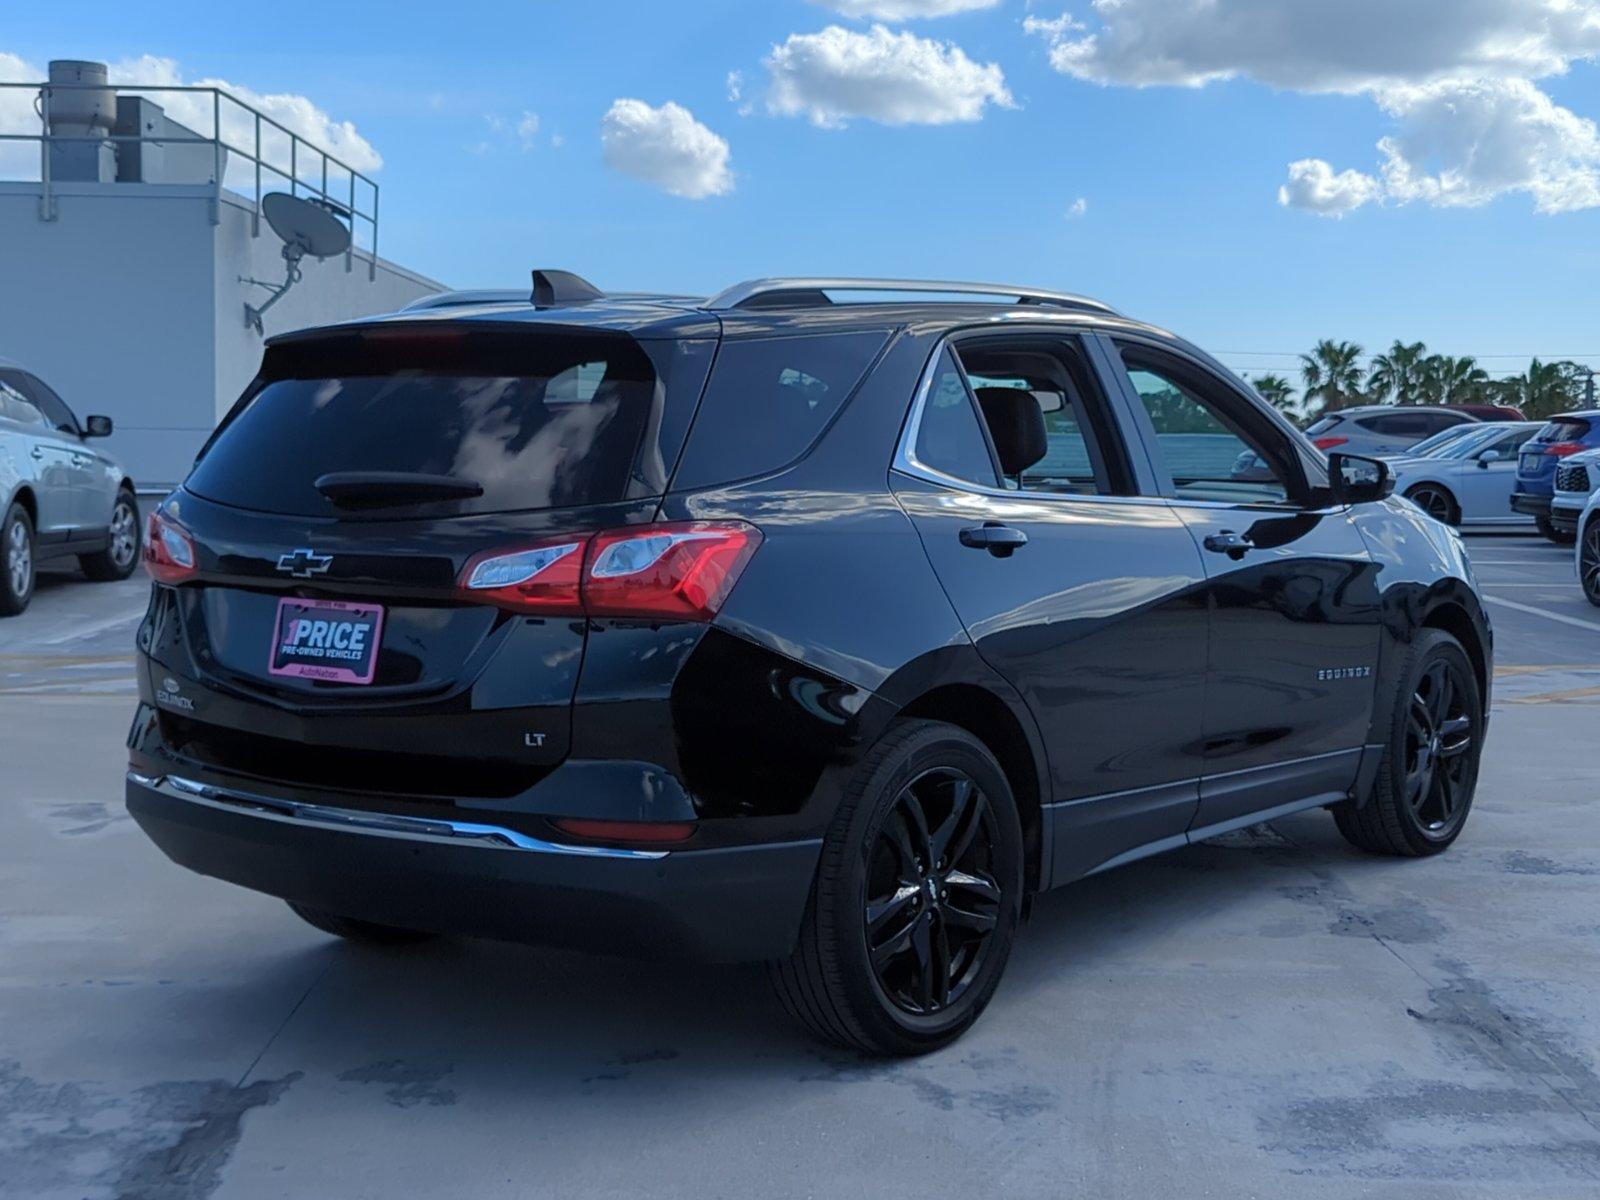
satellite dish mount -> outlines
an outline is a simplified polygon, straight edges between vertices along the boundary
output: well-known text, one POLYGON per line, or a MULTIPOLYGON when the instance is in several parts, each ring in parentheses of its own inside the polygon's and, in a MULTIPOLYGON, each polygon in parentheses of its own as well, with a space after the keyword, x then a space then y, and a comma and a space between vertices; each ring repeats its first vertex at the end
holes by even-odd
POLYGON ((276 192, 262 197, 261 210, 271 228, 283 241, 282 255, 286 266, 284 281, 279 285, 253 279, 241 279, 245 282, 273 289, 269 298, 261 306, 245 305, 245 323, 259 335, 263 332, 262 316, 302 278, 301 262, 307 255, 320 261, 346 252, 351 246, 351 232, 342 219, 346 214, 337 206, 322 200, 297 197, 286 193, 276 192))

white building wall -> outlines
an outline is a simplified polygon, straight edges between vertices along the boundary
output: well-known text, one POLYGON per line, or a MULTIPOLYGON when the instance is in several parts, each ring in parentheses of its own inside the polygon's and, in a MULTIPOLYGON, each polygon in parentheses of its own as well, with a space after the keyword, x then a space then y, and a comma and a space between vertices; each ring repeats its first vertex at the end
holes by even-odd
MULTIPOLYGON (((0 355, 22 362, 46 380, 80 416, 104 412, 117 426, 108 446, 143 488, 178 483, 218 417, 238 396, 259 365, 263 339, 244 324, 244 304, 264 300, 268 291, 239 282, 240 277, 282 280, 281 244, 263 222, 259 239, 251 237, 251 203, 224 193, 212 223, 215 190, 206 185, 56 184, 56 220, 39 220, 39 184, 0 183, 0 355)), ((348 273, 343 258, 305 265, 305 277, 265 318, 266 335, 400 308, 413 299, 442 290, 438 283, 379 260, 375 279, 369 279, 368 259, 359 252, 348 273)))

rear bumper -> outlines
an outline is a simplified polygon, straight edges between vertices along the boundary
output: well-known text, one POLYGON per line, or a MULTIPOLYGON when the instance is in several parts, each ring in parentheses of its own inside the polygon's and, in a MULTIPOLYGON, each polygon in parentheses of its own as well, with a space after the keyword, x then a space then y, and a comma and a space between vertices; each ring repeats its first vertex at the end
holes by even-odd
POLYGON ((1549 517, 1551 510, 1551 494, 1540 495, 1523 492, 1514 492, 1510 499, 1510 505, 1513 511, 1537 517, 1549 517))
POLYGON ((784 956, 794 945, 820 852, 820 840, 702 850, 636 851, 551 844, 499 826, 404 817, 293 802, 172 777, 128 773, 126 807, 145 833, 175 862, 202 874, 341 915, 398 927, 636 956, 714 961, 752 961, 784 956))

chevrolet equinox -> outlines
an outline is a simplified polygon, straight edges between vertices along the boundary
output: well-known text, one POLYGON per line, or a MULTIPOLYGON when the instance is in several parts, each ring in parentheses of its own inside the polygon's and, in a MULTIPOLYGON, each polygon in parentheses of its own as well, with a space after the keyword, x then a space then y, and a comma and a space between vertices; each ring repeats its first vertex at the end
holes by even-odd
POLYGON ((1491 629, 1457 533, 1391 493, 1381 462, 1320 451, 1227 370, 1188 343, 1082 297, 993 285, 826 279, 756 281, 708 298, 606 295, 572 274, 536 271, 532 296, 447 294, 398 313, 272 339, 255 379, 149 522, 143 555, 155 586, 138 636, 140 701, 130 734, 126 802, 143 830, 179 865, 277 897, 321 931, 377 942, 466 934, 626 954, 765 961, 784 1005, 817 1035, 872 1054, 917 1055, 959 1037, 992 998, 1031 897, 1085 876, 1299 810, 1324 808, 1361 851, 1412 858, 1441 852, 1459 836, 1473 800, 1492 678, 1491 629))

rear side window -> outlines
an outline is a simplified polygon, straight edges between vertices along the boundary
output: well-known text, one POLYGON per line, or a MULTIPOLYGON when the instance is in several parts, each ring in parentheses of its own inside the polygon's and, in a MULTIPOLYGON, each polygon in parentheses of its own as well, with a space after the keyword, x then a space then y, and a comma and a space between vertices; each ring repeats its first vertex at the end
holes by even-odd
POLYGON ((1431 423, 1426 413, 1398 413, 1397 414, 1373 416, 1359 419, 1356 423, 1364 429, 1385 436, 1414 436, 1419 438, 1437 431, 1437 426, 1431 423))
POLYGON ((477 498, 427 502, 427 508, 462 514, 577 507, 662 494, 686 423, 669 410, 693 410, 712 343, 641 343, 623 334, 409 332, 391 328, 270 348, 258 381, 205 448, 185 486, 209 500, 258 511, 315 517, 342 513, 315 485, 324 475, 356 472, 449 477, 482 487, 477 498), (676 443, 663 431, 676 427, 676 443))
POLYGON ((886 331, 808 336, 727 340, 720 349, 673 486, 675 490, 692 490, 767 474, 792 464, 806 452, 859 384, 888 338, 886 331))
POLYGON ((962 373, 947 348, 941 354, 920 419, 914 450, 917 461, 929 468, 956 479, 992 488, 1000 484, 987 438, 962 373))

